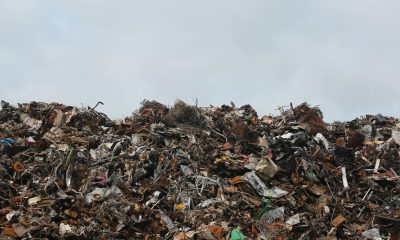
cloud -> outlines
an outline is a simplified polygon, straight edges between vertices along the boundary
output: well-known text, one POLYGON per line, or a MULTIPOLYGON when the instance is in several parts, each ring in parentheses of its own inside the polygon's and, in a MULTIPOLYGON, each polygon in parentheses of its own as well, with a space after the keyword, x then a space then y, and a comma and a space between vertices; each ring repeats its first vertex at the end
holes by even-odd
POLYGON ((277 114, 276 107, 306 101, 321 107, 328 121, 351 119, 365 113, 379 113, 398 116, 400 111, 396 103, 400 102, 399 60, 400 18, 396 11, 400 6, 399 1, 304 1, 300 2, 272 1, 153 1, 120 1, 112 3, 108 1, 42 1, 21 5, 11 1, 1 1, 0 6, 0 77, 2 98, 14 103, 34 100, 55 101, 73 105, 94 105, 99 99, 106 104, 99 109, 115 118, 126 116, 136 109, 143 99, 154 99, 171 105, 178 98, 191 102, 197 97, 201 105, 218 105, 232 101, 239 105, 248 103, 254 106, 260 114, 269 113, 277 114))

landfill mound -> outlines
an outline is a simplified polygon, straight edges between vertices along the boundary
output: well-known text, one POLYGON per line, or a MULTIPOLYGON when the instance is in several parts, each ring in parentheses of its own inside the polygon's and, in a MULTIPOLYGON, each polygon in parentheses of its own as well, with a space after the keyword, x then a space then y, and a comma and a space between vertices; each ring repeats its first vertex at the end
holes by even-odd
POLYGON ((279 116, 259 116, 249 104, 238 108, 232 104, 219 107, 197 107, 178 100, 172 108, 154 101, 144 101, 140 109, 123 120, 110 120, 106 115, 88 107, 79 108, 56 103, 31 102, 13 106, 2 100, 0 115, 0 239, 32 238, 37 239, 208 239, 212 240, 271 239, 400 239, 399 151, 400 133, 398 119, 376 115, 367 115, 348 122, 324 123, 321 109, 304 104, 282 108, 279 116))

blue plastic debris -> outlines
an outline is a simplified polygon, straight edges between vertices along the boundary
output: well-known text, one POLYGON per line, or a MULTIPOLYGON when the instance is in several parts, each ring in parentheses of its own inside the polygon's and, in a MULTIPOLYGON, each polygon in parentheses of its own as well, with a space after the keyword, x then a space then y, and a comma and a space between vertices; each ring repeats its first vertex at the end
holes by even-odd
POLYGON ((4 139, 0 139, 0 144, 11 146, 16 142, 14 139, 10 138, 6 138, 4 139))

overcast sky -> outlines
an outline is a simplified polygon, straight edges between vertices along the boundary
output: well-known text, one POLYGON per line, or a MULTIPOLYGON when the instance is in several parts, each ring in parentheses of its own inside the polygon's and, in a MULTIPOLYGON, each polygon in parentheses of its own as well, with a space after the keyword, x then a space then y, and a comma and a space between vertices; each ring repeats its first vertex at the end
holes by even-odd
POLYGON ((327 120, 349 120, 366 113, 379 113, 400 117, 400 0, 320 1, 215 0, 105 1, 98 0, 88 1, 29 1, 1 0, 0 8, 0 98, 13 103, 32 101, 54 101, 77 106, 93 106, 99 99, 106 104, 98 109, 113 118, 121 118, 136 110, 143 99, 155 100, 171 105, 179 98, 192 104, 197 97, 201 106, 219 105, 233 101, 237 106, 249 103, 261 114, 278 114, 275 108, 291 103, 298 104, 305 101, 321 107, 327 120))

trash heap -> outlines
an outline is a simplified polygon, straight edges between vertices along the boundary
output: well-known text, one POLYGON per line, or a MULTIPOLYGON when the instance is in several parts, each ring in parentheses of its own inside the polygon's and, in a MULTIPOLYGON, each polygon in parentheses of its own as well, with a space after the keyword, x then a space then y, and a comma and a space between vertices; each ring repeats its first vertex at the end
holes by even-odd
POLYGON ((142 107, 130 117, 116 121, 90 107, 78 108, 55 103, 32 102, 13 106, 2 100, 0 115, 0 239, 34 238, 39 239, 208 239, 212 240, 271 239, 400 239, 400 159, 399 155, 400 127, 398 119, 374 115, 369 115, 347 122, 325 123, 320 110, 305 103, 295 107, 280 108, 281 115, 259 117, 250 104, 237 108, 234 104, 217 107, 196 107, 178 100, 172 108, 151 100, 143 102, 142 107))

